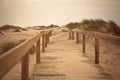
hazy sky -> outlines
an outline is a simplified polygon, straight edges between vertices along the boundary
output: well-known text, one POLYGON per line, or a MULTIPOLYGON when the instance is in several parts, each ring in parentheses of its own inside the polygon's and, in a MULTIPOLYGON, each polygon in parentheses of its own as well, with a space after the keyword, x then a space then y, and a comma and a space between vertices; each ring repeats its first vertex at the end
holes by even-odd
POLYGON ((88 18, 87 19, 91 18, 95 19, 96 18, 100 18, 106 20, 113 20, 119 24, 120 26, 120 0, 0 0, 0 25, 9 24, 17 25, 22 26, 43 25, 41 24, 47 25, 52 24, 63 25, 69 22, 82 21, 80 20, 88 18))

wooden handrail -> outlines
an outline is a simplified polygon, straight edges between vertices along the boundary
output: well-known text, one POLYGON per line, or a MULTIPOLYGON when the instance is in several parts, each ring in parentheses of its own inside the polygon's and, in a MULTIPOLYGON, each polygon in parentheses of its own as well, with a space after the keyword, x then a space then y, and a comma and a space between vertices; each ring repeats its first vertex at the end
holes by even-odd
POLYGON ((95 63, 98 64, 99 62, 99 39, 105 40, 110 42, 115 43, 120 45, 120 37, 119 36, 115 36, 102 33, 91 31, 69 31, 69 37, 70 39, 74 36, 70 34, 72 33, 72 34, 76 33, 76 43, 79 43, 79 38, 80 38, 79 34, 83 35, 82 36, 82 41, 83 39, 82 43, 83 41, 82 46, 82 50, 84 54, 86 50, 86 49, 85 45, 86 46, 85 38, 87 38, 84 36, 94 37, 95 39, 95 63))
POLYGON ((77 33, 84 34, 91 37, 98 37, 100 39, 106 40, 112 42, 113 43, 120 44, 120 37, 118 36, 106 34, 98 32, 92 31, 73 31, 71 32, 77 33))
MULTIPOLYGON (((16 63, 20 61, 22 62, 21 69, 22 67, 21 72, 22 70, 21 75, 21 80, 28 80, 29 76, 29 70, 28 72, 29 68, 29 53, 32 46, 36 44, 37 47, 35 48, 37 49, 36 52, 36 63, 39 63, 40 61, 40 46, 41 42, 40 44, 40 39, 43 35, 51 35, 51 31, 44 31, 44 32, 36 34, 35 36, 25 41, 19 45, 12 49, 6 52, 2 55, 0 55, 0 79, 2 79, 11 69, 12 68, 16 65, 14 64, 18 64, 16 63)), ((42 44, 46 45, 43 43, 42 43, 42 44)), ((47 36, 49 37, 51 36, 47 36)))

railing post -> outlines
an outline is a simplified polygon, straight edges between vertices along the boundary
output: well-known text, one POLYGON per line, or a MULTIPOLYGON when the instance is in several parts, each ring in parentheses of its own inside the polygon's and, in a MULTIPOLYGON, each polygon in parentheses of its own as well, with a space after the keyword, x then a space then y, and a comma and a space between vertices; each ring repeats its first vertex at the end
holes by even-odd
POLYGON ((47 34, 45 34, 45 47, 47 47, 47 34))
POLYGON ((76 32, 76 43, 79 43, 79 32, 76 32))
POLYGON ((85 46, 86 48, 85 39, 85 34, 82 35, 83 39, 83 53, 85 53, 85 46))
POLYGON ((46 35, 47 38, 46 39, 46 44, 48 44, 48 32, 46 35))
POLYGON ((48 35, 48 43, 50 40, 50 36, 52 36, 52 31, 50 31, 48 35))
POLYGON ((99 64, 99 38, 96 38, 95 36, 95 63, 98 64, 99 64))
POLYGON ((47 45, 49 41, 49 32, 47 35, 47 45))
POLYGON ((72 40, 74 40, 74 32, 72 30, 72 40))
POLYGON ((26 53, 24 57, 22 58, 21 69, 21 80, 29 80, 29 53, 30 52, 26 53))
POLYGON ((73 38, 71 37, 72 35, 71 34, 71 30, 69 33, 69 39, 73 38))
POLYGON ((50 33, 48 33, 48 43, 50 40, 50 33))
POLYGON ((50 31, 50 36, 52 36, 52 31, 50 31))
POLYGON ((37 48, 36 53, 36 63, 40 63, 40 39, 37 41, 36 50, 37 48))
POLYGON ((45 35, 42 35, 42 52, 45 52, 45 35))

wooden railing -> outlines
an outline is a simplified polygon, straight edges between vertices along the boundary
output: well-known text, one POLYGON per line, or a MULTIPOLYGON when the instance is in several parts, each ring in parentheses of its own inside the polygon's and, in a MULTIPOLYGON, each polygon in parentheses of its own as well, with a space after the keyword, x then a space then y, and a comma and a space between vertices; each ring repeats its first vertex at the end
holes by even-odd
POLYGON ((85 53, 86 51, 86 37, 85 36, 93 37, 95 40, 95 47, 94 45, 95 49, 95 63, 98 64, 99 64, 100 60, 99 59, 99 39, 102 39, 113 43, 118 44, 120 45, 120 37, 119 36, 115 36, 102 33, 91 31, 69 31, 69 39, 75 40, 73 39, 75 39, 75 33, 76 35, 76 43, 79 43, 80 41, 80 35, 82 35, 82 52, 85 53))
POLYGON ((51 35, 51 31, 43 31, 33 37, 31 39, 27 40, 19 45, 12 49, 7 52, 6 52, 2 55, 0 55, 0 80, 12 69, 10 68, 13 68, 17 62, 21 61, 21 80, 29 80, 29 54, 32 46, 36 45, 36 63, 40 63, 40 56, 41 50, 40 52, 41 48, 40 45, 42 44, 42 48, 42 52, 45 52, 45 47, 47 47, 47 43, 49 42, 49 38, 51 35), (41 42, 41 37, 42 39, 42 43, 41 42))

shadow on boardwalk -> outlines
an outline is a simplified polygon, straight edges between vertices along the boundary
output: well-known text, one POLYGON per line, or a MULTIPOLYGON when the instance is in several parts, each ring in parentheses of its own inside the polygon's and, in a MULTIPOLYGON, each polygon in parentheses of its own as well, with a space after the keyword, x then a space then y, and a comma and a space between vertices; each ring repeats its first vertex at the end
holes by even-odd
MULTIPOLYGON (((46 51, 45 53, 41 53, 41 62, 40 64, 36 64, 35 67, 33 75, 32 80, 112 80, 111 76, 106 72, 98 65, 94 64, 93 62, 89 61, 89 59, 84 56, 82 52, 80 52, 80 46, 79 48, 73 40, 68 40, 68 35, 67 33, 63 33, 56 36, 51 37, 51 41, 46 49, 46 51)), ((79 45, 81 45, 80 43, 79 45)))

